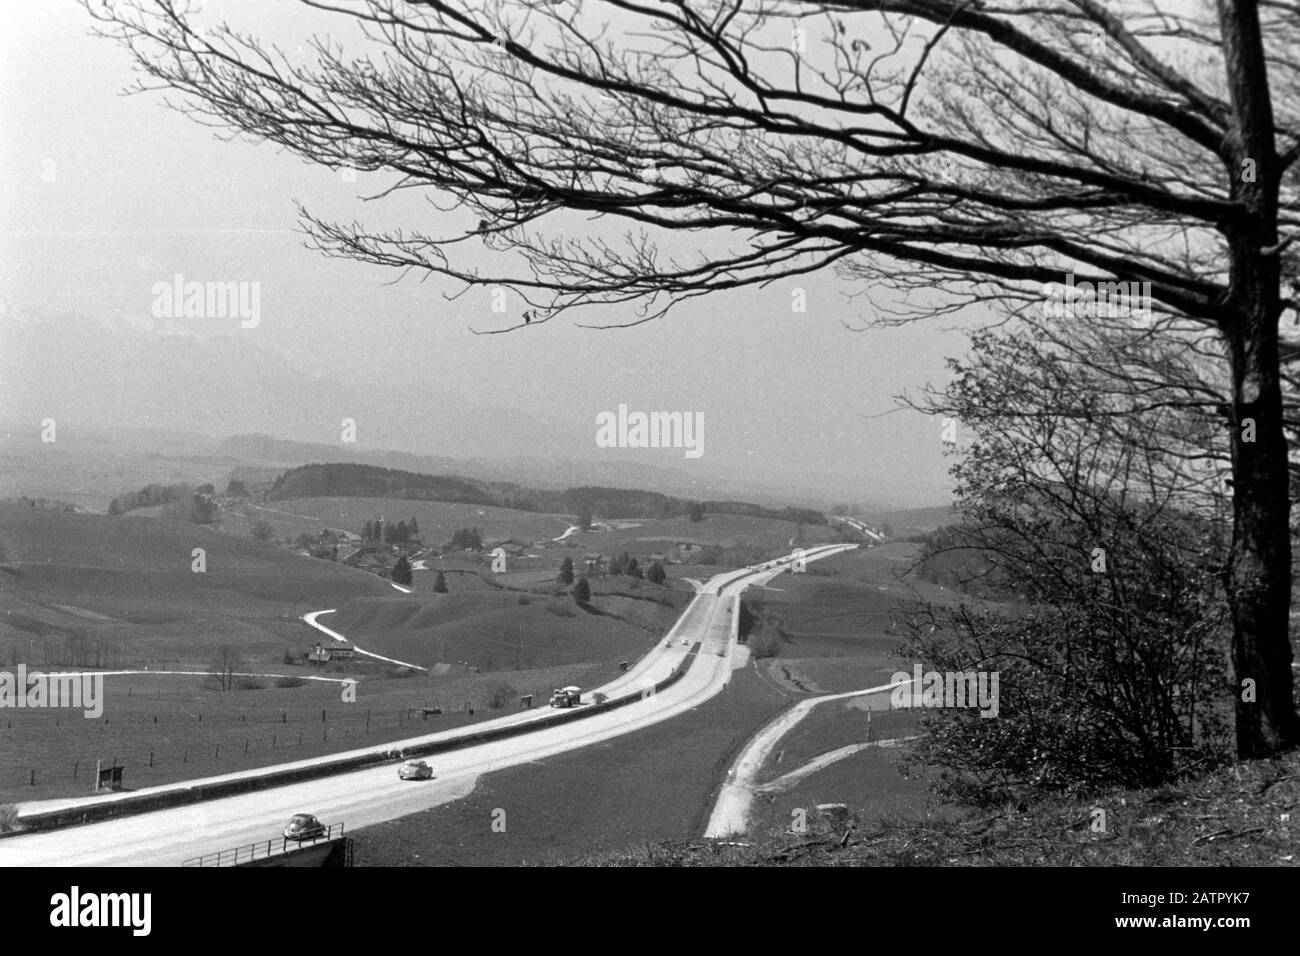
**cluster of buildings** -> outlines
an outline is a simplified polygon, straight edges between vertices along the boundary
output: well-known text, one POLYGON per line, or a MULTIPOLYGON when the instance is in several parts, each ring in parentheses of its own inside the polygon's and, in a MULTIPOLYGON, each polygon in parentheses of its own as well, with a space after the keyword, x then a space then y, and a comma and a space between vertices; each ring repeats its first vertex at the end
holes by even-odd
MULTIPOLYGON (((446 555, 439 549, 426 547, 419 535, 412 536, 404 544, 389 544, 367 539, 347 530, 326 528, 321 532, 315 545, 306 552, 313 556, 332 560, 388 578, 394 563, 403 555, 419 569, 419 561, 440 559, 446 555)), ((528 541, 511 538, 484 539, 481 549, 461 553, 488 565, 500 548, 509 561, 540 556, 543 550, 555 547, 555 543, 549 540, 528 541)), ((693 563, 704 549, 703 545, 691 542, 677 542, 670 547, 642 558, 647 566, 655 561, 663 565, 693 563)), ((594 576, 608 573, 609 557, 599 552, 589 551, 572 557, 576 573, 594 576)))

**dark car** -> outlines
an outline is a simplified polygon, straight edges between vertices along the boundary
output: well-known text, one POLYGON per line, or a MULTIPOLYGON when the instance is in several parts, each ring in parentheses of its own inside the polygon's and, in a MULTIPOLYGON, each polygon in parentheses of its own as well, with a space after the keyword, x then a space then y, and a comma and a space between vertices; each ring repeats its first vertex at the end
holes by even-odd
POLYGON ((308 814, 298 814, 293 816, 284 830, 283 835, 285 839, 299 842, 304 840, 317 839, 326 836, 326 828, 315 816, 308 814))

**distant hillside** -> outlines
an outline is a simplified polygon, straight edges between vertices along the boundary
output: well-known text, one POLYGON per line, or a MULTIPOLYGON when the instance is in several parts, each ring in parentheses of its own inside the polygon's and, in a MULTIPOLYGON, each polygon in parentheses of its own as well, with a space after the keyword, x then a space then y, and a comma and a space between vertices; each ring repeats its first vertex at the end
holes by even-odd
POLYGON ((559 490, 572 485, 593 481, 612 484, 638 483, 643 487, 653 487, 669 493, 683 493, 699 484, 697 479, 683 471, 641 462, 610 460, 585 460, 535 456, 503 458, 419 454, 361 446, 299 441, 276 438, 265 434, 244 434, 227 438, 220 443, 220 454, 233 459, 286 466, 325 461, 347 461, 424 474, 472 474, 479 485, 527 483, 530 487, 559 490))
POLYGON ((888 524, 897 536, 903 536, 916 531, 933 531, 956 520, 951 505, 883 511, 871 514, 867 519, 869 523, 878 527, 888 524))
POLYGON ((207 666, 215 648, 227 643, 249 661, 278 661, 287 648, 301 652, 312 638, 299 619, 303 613, 365 596, 385 596, 394 592, 381 578, 328 561, 315 561, 250 537, 236 537, 173 519, 62 513, 30 507, 0 505, 0 662, 67 665, 181 662, 207 666))
POLYGON ((486 491, 458 477, 426 475, 362 464, 341 463, 324 465, 307 465, 289 470, 276 479, 267 497, 271 500, 290 498, 333 496, 392 497, 478 504, 496 504, 495 500, 486 491))
MULTIPOLYGON (((561 491, 527 488, 506 482, 481 482, 450 475, 438 476, 355 463, 309 464, 288 470, 275 480, 267 496, 268 500, 320 497, 381 497, 494 506, 524 511, 564 514, 588 513, 601 518, 672 518, 689 514, 694 501, 639 489, 588 486, 571 488, 561 491)), ((741 501, 702 501, 705 513, 742 515, 817 525, 827 524, 825 515, 815 510, 789 507, 778 509, 741 501)))

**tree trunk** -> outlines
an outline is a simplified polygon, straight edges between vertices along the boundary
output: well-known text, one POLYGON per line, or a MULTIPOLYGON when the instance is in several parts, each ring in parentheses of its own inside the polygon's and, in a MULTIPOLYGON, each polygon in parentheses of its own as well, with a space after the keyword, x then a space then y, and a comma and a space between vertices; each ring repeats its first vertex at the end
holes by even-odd
POLYGON ((1289 478, 1278 375, 1276 321, 1262 325, 1251 316, 1243 316, 1230 338, 1234 395, 1233 464, 1233 550, 1226 588, 1233 619, 1233 660, 1237 753, 1242 758, 1262 757, 1300 744, 1300 721, 1294 709, 1289 624, 1291 577, 1289 478), (1243 683, 1253 681, 1253 693, 1243 683), (1255 435, 1248 433, 1253 420, 1255 435))
POLYGON ((1233 386, 1233 549, 1225 581, 1233 619, 1233 660, 1237 751, 1240 758, 1262 757, 1300 744, 1300 721, 1294 709, 1289 628, 1291 573, 1288 449, 1283 429, 1278 347, 1280 267, 1277 254, 1267 250, 1277 244, 1277 204, 1279 169, 1267 72, 1255 0, 1217 0, 1234 128, 1228 144, 1231 193, 1243 210, 1223 225, 1230 247, 1230 286, 1221 326, 1228 347, 1233 386))

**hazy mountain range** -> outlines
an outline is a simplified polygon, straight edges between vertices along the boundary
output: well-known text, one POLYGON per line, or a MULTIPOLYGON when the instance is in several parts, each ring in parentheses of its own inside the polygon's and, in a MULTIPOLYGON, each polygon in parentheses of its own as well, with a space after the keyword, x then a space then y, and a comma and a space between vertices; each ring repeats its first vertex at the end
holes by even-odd
POLYGON ((97 432, 102 445, 116 431, 129 430, 133 448, 157 435, 158 452, 195 454, 227 462, 290 466, 315 461, 357 461, 410 470, 525 483, 539 487, 596 484, 640 488, 699 498, 741 494, 767 505, 807 504, 823 508, 844 497, 880 506, 928 503, 886 493, 845 494, 844 490, 817 487, 814 476, 799 486, 764 480, 757 469, 716 460, 683 469, 645 449, 595 449, 595 425, 576 413, 556 414, 537 402, 525 410, 474 396, 443 391, 433 384, 369 373, 310 372, 294 366, 285 356, 237 335, 200 335, 165 320, 10 312, 0 315, 0 422, 35 439, 40 422, 53 418, 64 435, 97 432), (348 421, 355 423, 355 442, 341 440, 348 421))

